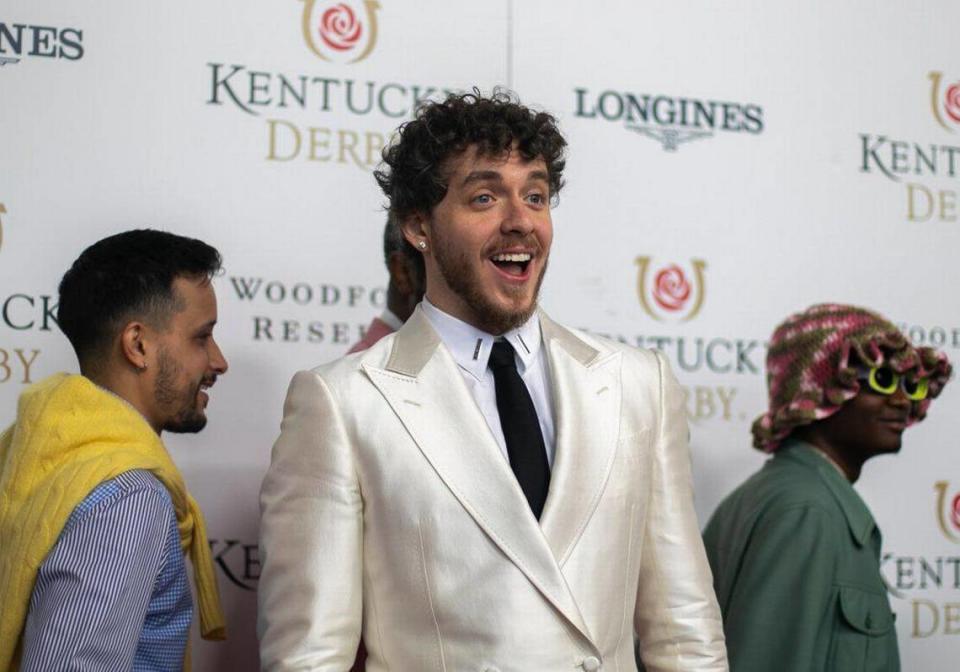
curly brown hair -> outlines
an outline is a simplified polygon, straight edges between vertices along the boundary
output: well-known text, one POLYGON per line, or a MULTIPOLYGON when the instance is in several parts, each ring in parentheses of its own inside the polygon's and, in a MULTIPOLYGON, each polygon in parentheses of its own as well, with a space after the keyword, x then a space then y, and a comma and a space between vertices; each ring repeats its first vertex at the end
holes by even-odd
POLYGON ((383 152, 383 166, 374 172, 375 178, 388 199, 390 213, 400 221, 415 212, 428 213, 445 197, 448 186, 448 159, 459 155, 470 146, 475 146, 480 156, 500 156, 515 146, 525 160, 543 159, 547 168, 551 198, 554 202, 563 185, 562 174, 565 164, 564 152, 567 144, 558 128, 556 118, 545 112, 538 112, 522 105, 512 93, 497 89, 488 97, 484 97, 477 88, 468 93, 451 94, 442 102, 427 102, 419 107, 414 118, 401 126, 394 141, 383 152))

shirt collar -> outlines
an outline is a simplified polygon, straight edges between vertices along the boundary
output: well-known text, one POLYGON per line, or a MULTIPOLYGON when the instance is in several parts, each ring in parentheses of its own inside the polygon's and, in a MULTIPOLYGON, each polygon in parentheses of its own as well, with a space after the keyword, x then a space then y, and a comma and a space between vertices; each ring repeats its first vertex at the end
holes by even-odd
POLYGON ((811 445, 816 453, 822 458, 828 462, 844 479, 849 480, 846 475, 841 466, 829 455, 825 451, 820 448, 816 446, 811 445))
POLYGON ((777 452, 778 456, 793 460, 815 470, 831 492, 841 508, 853 537, 859 546, 863 546, 869 538, 876 525, 871 513, 852 485, 839 469, 812 445, 795 439, 788 439, 777 452))
POLYGON ((540 322, 536 313, 522 325, 500 336, 493 336, 437 308, 425 297, 421 304, 425 315, 460 367, 478 380, 483 380, 494 341, 500 338, 507 340, 513 347, 521 364, 521 373, 533 365, 539 353, 542 342, 540 322))
POLYGON ((388 308, 385 307, 379 318, 385 324, 395 331, 399 330, 403 326, 403 322, 388 308))

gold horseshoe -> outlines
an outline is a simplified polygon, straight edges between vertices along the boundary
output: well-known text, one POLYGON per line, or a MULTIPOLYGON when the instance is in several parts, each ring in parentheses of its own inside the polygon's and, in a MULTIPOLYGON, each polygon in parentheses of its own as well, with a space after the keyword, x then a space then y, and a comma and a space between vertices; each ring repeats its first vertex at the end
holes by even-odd
POLYGON ((657 321, 663 321, 651 308, 646 299, 646 279, 648 266, 651 258, 647 256, 641 256, 636 258, 635 262, 640 268, 637 283, 637 290, 640 303, 643 308, 651 317, 657 321))

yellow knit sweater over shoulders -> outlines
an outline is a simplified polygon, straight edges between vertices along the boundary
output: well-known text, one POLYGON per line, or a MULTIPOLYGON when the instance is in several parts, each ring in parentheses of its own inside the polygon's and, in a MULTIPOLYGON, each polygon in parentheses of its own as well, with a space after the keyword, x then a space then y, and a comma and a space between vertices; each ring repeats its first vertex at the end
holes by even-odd
POLYGON ((201 631, 206 639, 224 639, 224 623, 203 519, 199 509, 156 432, 131 405, 80 375, 56 374, 24 390, 19 400, 16 422, 0 436, 0 603, 0 670, 15 669, 29 602, 39 567, 55 544, 71 512, 97 485, 130 470, 141 469, 151 471, 169 491, 177 517, 182 547, 193 563, 201 631))

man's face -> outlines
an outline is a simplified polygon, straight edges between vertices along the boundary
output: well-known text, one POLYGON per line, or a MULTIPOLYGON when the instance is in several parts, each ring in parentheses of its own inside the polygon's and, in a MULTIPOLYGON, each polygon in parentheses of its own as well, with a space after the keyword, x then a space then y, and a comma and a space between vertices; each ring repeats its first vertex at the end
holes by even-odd
POLYGON ((163 430, 181 433, 199 432, 206 424, 205 408, 209 400, 204 390, 215 383, 217 376, 227 372, 227 363, 213 337, 213 329, 217 319, 216 297, 211 283, 205 279, 176 278, 173 285, 174 292, 185 307, 171 316, 166 329, 158 332, 153 384, 153 402, 156 424, 163 430))
POLYGON ((880 454, 895 453, 901 449, 902 434, 906 427, 911 407, 911 402, 899 387, 894 394, 888 396, 877 393, 862 385, 861 390, 855 397, 844 403, 836 413, 820 422, 833 443, 851 455, 865 460, 880 454))
POLYGON ((424 254, 427 273, 427 298, 440 309, 486 332, 497 335, 523 324, 536 308, 539 289, 546 269, 552 238, 549 183, 546 165, 542 159, 527 161, 515 150, 497 157, 478 156, 475 147, 470 147, 461 155, 450 160, 448 170, 448 188, 444 199, 433 209, 424 228, 428 247, 424 254))

